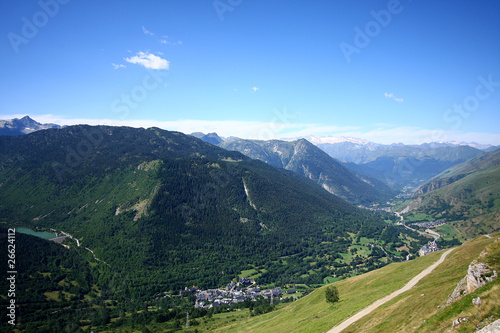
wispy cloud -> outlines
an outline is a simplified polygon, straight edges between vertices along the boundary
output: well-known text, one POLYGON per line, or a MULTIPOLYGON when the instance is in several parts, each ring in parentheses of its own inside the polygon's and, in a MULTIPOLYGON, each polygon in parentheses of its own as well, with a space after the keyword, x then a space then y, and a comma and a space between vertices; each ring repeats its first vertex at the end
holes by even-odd
POLYGON ((135 56, 128 58, 124 58, 124 60, 130 63, 144 66, 145 68, 154 69, 169 69, 169 63, 167 60, 153 54, 146 52, 138 52, 135 56))
POLYGON ((111 63, 114 69, 117 70, 115 69, 125 68, 126 66, 122 64, 117 64, 111 63))
POLYGON ((403 98, 399 98, 397 97, 392 93, 384 93, 385 98, 387 99, 391 99, 397 102, 402 103, 404 102, 404 99, 403 98))
POLYGON ((259 90, 259 88, 255 86, 250 89, 254 92, 255 92, 259 90))
POLYGON ((144 34, 152 36, 155 34, 153 33, 148 30, 143 26, 142 25, 142 29, 144 33, 144 34))
POLYGON ((182 45, 182 41, 178 40, 174 42, 168 40, 168 36, 163 36, 163 37, 160 41, 160 43, 168 45, 174 45, 172 46, 182 45))

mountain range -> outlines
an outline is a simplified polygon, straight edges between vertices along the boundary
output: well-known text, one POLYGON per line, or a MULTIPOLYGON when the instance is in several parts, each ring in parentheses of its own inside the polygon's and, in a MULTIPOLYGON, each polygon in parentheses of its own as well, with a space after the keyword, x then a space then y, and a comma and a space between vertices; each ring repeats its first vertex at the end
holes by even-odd
MULTIPOLYGON (((383 202, 391 191, 409 191, 421 185, 426 181, 454 165, 465 161, 484 152, 492 151, 499 147, 474 143, 453 142, 435 142, 418 145, 410 145, 398 144, 384 145, 357 138, 327 136, 323 137, 307 136, 305 139, 321 149, 348 169, 351 174, 342 176, 335 175, 338 180, 332 184, 330 174, 308 174, 315 181, 330 191, 354 203, 366 203, 374 198, 370 193, 374 191, 379 202, 383 202), (362 186, 359 181, 375 186, 375 190, 372 188, 365 192, 367 186, 362 186), (347 179, 352 182, 350 186, 345 183, 347 179), (321 177, 330 177, 329 179, 321 179, 321 177), (357 175, 354 179, 352 174, 357 175), (352 189, 356 187, 359 191, 352 189)), ((0 120, 0 135, 21 135, 48 128, 62 128, 54 124, 42 124, 35 121, 27 115, 21 119, 0 120)), ((217 133, 207 133, 195 132, 190 135, 201 139, 206 142, 226 148, 238 150, 242 142, 246 142, 246 154, 254 159, 262 155, 258 144, 254 146, 257 150, 253 152, 248 146, 251 141, 256 142, 260 140, 245 140, 233 137, 227 138, 220 137, 217 133)), ((292 165, 280 165, 267 157, 263 159, 275 166, 290 169, 304 175, 307 171, 292 165)), ((317 153, 314 155, 324 160, 320 164, 325 164, 324 157, 317 153)), ((288 139, 283 141, 296 142, 301 139, 288 139)), ((339 170, 338 164, 335 169, 339 170)))
POLYGON ((259 159, 274 166, 295 171, 312 179, 332 192, 354 203, 365 203, 370 200, 379 202, 383 202, 388 194, 395 191, 410 191, 452 166, 489 151, 494 150, 495 146, 472 144, 461 145, 455 142, 443 143, 430 143, 419 145, 407 145, 401 144, 383 145, 360 139, 341 137, 306 137, 306 139, 272 140, 265 141, 259 140, 248 140, 236 138, 224 139, 215 133, 205 134, 198 132, 191 134, 205 141, 227 149, 238 151, 252 158, 259 159), (311 174, 304 167, 305 163, 301 168, 295 162, 300 159, 300 154, 295 157, 289 166, 287 159, 290 155, 290 146, 294 146, 299 142, 309 142, 308 149, 312 153, 314 145, 329 155, 331 159, 326 158, 325 154, 316 152, 302 160, 311 166, 315 164, 320 165, 321 171, 326 172, 326 164, 337 170, 331 174, 311 174), (356 184, 360 181, 365 182, 364 186, 356 184), (372 192, 379 200, 373 200, 372 192), (335 179, 334 185, 329 180, 335 179), (352 189, 356 187, 359 191, 352 189), (344 167, 340 168, 339 163, 344 167))
MULTIPOLYGON (((361 169, 380 165, 379 172, 388 179, 388 171, 400 176, 400 186, 415 186, 403 218, 428 218, 458 221, 452 226, 467 236, 499 230, 499 150, 486 152, 468 146, 432 145, 415 147, 396 145, 385 151, 374 146, 370 157, 368 148, 362 162, 342 163, 306 139, 265 141, 220 138, 216 133, 188 135, 159 129, 79 125, 41 130, 24 135, 0 135, 0 242, 6 243, 6 228, 26 227, 39 231, 52 231, 64 236, 63 246, 17 234, 19 267, 18 290, 31 292, 18 298, 20 330, 29 331, 76 331, 80 328, 100 330, 135 330, 167 323, 160 329, 176 331, 184 324, 187 310, 196 319, 215 312, 192 308, 193 296, 176 297, 180 289, 189 294, 190 287, 214 288, 248 276, 267 288, 298 284, 308 288, 369 271, 416 254, 427 238, 396 224, 396 217, 392 214, 361 209, 352 204, 379 204, 395 195, 395 182, 383 181, 351 171, 345 166, 354 165, 361 169), (394 169, 397 163, 410 169, 394 169), (438 173, 447 163, 451 167, 438 173)), ((368 147, 372 143, 359 141, 349 143, 368 147)), ((3 292, 10 287, 5 278, 1 285, 3 292)), ((240 306, 252 309, 257 306, 250 302, 240 306)), ((0 298, 0 306, 7 306, 8 299, 0 298)))
POLYGON ((368 205, 375 203, 385 203, 393 194, 388 186, 381 182, 366 176, 357 175, 347 169, 336 160, 305 139, 294 141, 285 141, 273 140, 265 141, 253 140, 233 139, 218 144, 225 149, 240 152, 251 158, 260 160, 275 167, 293 171, 310 179, 320 185, 328 191, 352 203, 368 205))

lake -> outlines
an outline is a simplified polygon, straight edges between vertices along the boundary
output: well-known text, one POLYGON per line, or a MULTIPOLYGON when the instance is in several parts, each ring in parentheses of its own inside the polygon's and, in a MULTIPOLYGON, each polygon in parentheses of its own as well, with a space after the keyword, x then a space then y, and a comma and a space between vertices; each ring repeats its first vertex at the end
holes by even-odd
POLYGON ((37 232, 27 228, 23 228, 21 227, 19 228, 15 228, 16 232, 32 235, 43 239, 49 239, 58 237, 56 234, 48 232, 37 232))

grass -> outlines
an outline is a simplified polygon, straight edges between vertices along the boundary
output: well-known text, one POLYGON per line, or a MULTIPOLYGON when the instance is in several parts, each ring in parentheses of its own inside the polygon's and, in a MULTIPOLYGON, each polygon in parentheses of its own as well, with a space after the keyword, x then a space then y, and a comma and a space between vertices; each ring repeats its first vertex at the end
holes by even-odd
POLYGON ((459 331, 466 332, 470 332, 475 331, 478 327, 484 327, 492 321, 490 317, 496 318, 500 318, 500 280, 496 279, 491 283, 480 288, 471 294, 465 296, 460 300, 449 306, 427 320, 419 329, 420 332, 430 332, 443 331, 450 327, 452 322, 457 318, 467 318, 467 321, 462 323, 459 328, 459 331), (481 298, 483 306, 478 307, 472 306, 472 299, 477 297, 481 298))
POLYGON ((47 300, 49 301, 53 301, 60 302, 61 300, 59 297, 59 293, 61 293, 61 296, 66 300, 68 300, 75 295, 65 291, 53 291, 49 292, 45 292, 43 293, 47 300))
POLYGON ((338 277, 334 277, 328 276, 323 279, 323 283, 326 284, 330 284, 341 280, 342 279, 338 277))
MULTIPOLYGON (((445 303, 457 284, 467 273, 468 266, 473 260, 478 258, 480 254, 487 246, 492 244, 494 240, 482 236, 459 247, 449 254, 446 260, 429 275, 421 280, 414 288, 380 307, 357 322, 355 326, 351 327, 343 332, 413 332, 418 329, 422 332, 431 332, 442 331, 445 327, 450 328, 454 319, 459 317, 455 310, 446 319, 437 317, 438 327, 431 325, 422 325, 438 314, 448 310, 452 307, 444 308, 445 303)), ((488 255, 498 258, 499 252, 497 242, 497 249, 488 255)))
POLYGON ((373 238, 361 237, 360 240, 359 244, 364 246, 368 246, 369 242, 370 243, 374 244, 375 243, 375 239, 373 238))
POLYGON ((242 278, 252 276, 257 274, 258 272, 254 269, 248 269, 250 270, 245 270, 241 272, 242 273, 237 276, 240 278, 242 278))
POLYGON ((404 219, 405 221, 414 222, 429 221, 433 221, 436 219, 429 215, 422 213, 418 213, 412 212, 408 214, 406 214, 404 215, 404 219))
POLYGON ((324 288, 317 289, 308 296, 300 299, 294 303, 288 304, 278 311, 251 318, 242 318, 219 329, 219 331, 238 332, 319 332, 329 329, 343 320, 382 297, 401 287, 417 274, 438 259, 441 253, 436 253, 408 263, 395 263, 378 270, 334 283, 340 292, 340 302, 332 306, 325 301, 324 288))
MULTIPOLYGON (((196 327, 201 332, 211 329, 216 332, 325 332, 378 299, 402 287, 412 278, 439 258, 443 252, 437 252, 408 262, 391 264, 380 269, 351 278, 335 282, 340 294, 340 302, 333 305, 326 303, 324 293, 325 287, 316 290, 295 302, 282 305, 276 311, 251 318, 246 309, 223 317, 224 321, 196 327)), ((355 326, 348 328, 346 332, 372 331, 377 332, 412 332, 419 328, 424 322, 440 311, 458 282, 465 276, 468 266, 485 248, 493 243, 495 239, 482 236, 456 248, 435 271, 423 279, 412 289, 380 307, 369 315, 358 321, 355 326)), ((496 247, 488 256, 496 256, 492 262, 498 261, 499 242, 496 247)), ((436 331, 434 326, 422 327, 423 333, 436 331)), ((492 288, 489 292, 491 300, 498 289, 492 288)))
POLYGON ((461 241, 465 241, 465 238, 463 234, 462 234, 450 224, 444 224, 433 229, 437 232, 442 235, 442 237, 446 240, 451 240, 452 238, 456 238, 461 241))

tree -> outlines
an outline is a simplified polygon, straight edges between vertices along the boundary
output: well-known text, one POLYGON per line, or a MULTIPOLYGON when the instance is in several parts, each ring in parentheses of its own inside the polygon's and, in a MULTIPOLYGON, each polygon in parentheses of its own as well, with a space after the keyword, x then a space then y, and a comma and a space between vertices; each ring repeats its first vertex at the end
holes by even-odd
POLYGON ((336 286, 330 286, 326 288, 325 293, 326 301, 333 304, 339 301, 339 295, 338 290, 336 286))

